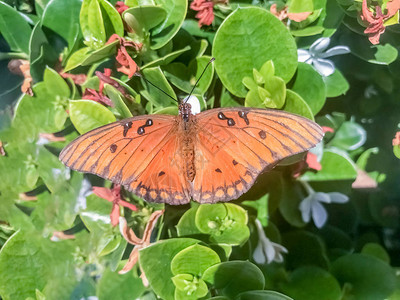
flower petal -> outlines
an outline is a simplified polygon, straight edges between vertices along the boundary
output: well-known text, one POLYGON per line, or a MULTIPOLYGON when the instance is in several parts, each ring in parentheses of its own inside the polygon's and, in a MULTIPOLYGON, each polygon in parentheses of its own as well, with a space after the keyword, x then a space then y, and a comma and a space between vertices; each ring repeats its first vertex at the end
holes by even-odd
POLYGON ((259 241, 256 248, 255 249, 253 253, 253 258, 256 263, 261 264, 265 264, 266 260, 266 255, 263 250, 263 244, 259 241))
POLYGON ((118 272, 120 274, 124 274, 130 271, 135 265, 138 261, 139 257, 139 247, 135 246, 132 251, 127 262, 123 268, 123 269, 118 272))
POLYGON ((338 192, 332 192, 327 194, 330 196, 331 203, 344 203, 348 202, 349 198, 348 196, 338 192))
POLYGON ((328 203, 332 202, 331 201, 331 200, 328 194, 326 193, 320 192, 316 192, 314 195, 314 199, 319 202, 328 203))
POLYGON ((326 223, 327 219, 327 212, 325 208, 324 208, 322 204, 316 201, 316 202, 313 203, 312 208, 312 216, 314 223, 315 224, 317 228, 321 228, 326 223))
POLYGON ((136 235, 132 229, 127 226, 127 223, 125 218, 124 217, 120 217, 119 220, 119 226, 120 232, 121 234, 128 243, 135 245, 142 245, 143 243, 143 241, 139 238, 136 235))
POLYGON ((154 211, 150 217, 145 229, 142 240, 144 243, 145 244, 150 244, 150 240, 151 234, 154 229, 155 226, 158 219, 158 218, 162 216, 164 212, 164 210, 157 210, 159 211, 154 211))
POLYGON ((313 196, 312 194, 302 200, 299 206, 299 208, 301 212, 302 218, 305 223, 307 223, 310 221, 311 215, 311 208, 313 196))
POLYGON ((318 72, 322 75, 324 76, 328 76, 334 73, 335 69, 334 64, 330 61, 325 59, 319 58, 313 60, 313 65, 318 72))
POLYGON ((302 49, 298 49, 297 53, 298 55, 298 61, 301 62, 305 62, 310 63, 312 62, 307 62, 311 57, 310 52, 308 50, 302 49))
POLYGON ((114 203, 113 202, 112 210, 110 214, 111 223, 113 227, 117 226, 119 222, 120 212, 119 205, 114 203))
POLYGON ((316 54, 316 53, 320 53, 324 51, 329 45, 330 41, 330 38, 326 37, 322 37, 318 39, 310 46, 310 52, 316 54))
POLYGON ((334 47, 329 49, 325 52, 320 54, 319 57, 324 58, 330 57, 332 56, 346 54, 351 52, 350 48, 346 46, 336 46, 334 47))
POLYGON ((104 187, 100 187, 94 186, 92 189, 94 194, 99 197, 112 202, 114 199, 112 192, 110 189, 104 187))

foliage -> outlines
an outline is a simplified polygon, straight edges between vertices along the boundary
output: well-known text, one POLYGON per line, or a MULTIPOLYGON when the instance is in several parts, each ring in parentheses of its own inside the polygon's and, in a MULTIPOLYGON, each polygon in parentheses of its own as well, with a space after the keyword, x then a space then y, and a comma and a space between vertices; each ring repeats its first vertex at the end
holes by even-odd
POLYGON ((4 299, 128 299, 300 299, 398 299, 400 291, 398 270, 400 193, 400 158, 399 111, 399 48, 398 1, 336 0, 246 1, 127 0, 123 2, 110 0, 51 0, 31 1, 2 0, 0 4, 0 65, 1 71, 0 132, 0 296, 4 299), (93 176, 70 171, 57 159, 60 150, 80 134, 113 121, 145 113, 177 114, 177 103, 142 78, 152 82, 172 97, 182 99, 190 92, 211 57, 216 57, 194 90, 203 110, 216 107, 244 106, 282 109, 315 120, 327 131, 324 140, 307 154, 282 161, 275 169, 260 176, 250 191, 232 203, 199 205, 195 203, 179 207, 147 203, 126 191, 115 201, 109 202, 92 193, 92 186, 110 187, 110 183, 93 176), (120 230, 112 226, 110 215, 120 224, 120 230))

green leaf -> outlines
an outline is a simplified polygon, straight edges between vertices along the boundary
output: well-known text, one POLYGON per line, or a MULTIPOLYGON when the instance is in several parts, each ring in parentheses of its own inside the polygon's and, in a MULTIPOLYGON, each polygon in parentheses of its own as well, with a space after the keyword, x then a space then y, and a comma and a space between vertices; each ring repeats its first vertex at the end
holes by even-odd
POLYGON ((132 271, 125 274, 119 274, 110 270, 109 268, 106 268, 101 277, 98 283, 97 291, 97 295, 100 300, 112 299, 119 300, 129 299, 130 298, 135 299, 141 296, 145 289, 142 282, 140 278, 134 276, 132 271))
POLYGON ((289 268, 293 269, 298 267, 311 265, 320 267, 326 269, 328 268, 329 262, 323 242, 318 236, 309 232, 305 231, 296 230, 296 231, 289 232, 282 235, 283 245, 287 248, 288 252, 286 256, 285 262, 289 268))
POLYGON ((116 119, 112 112, 104 106, 94 101, 90 100, 70 100, 69 105, 69 109, 71 121, 79 133, 83 134, 91 130, 96 128, 116 121, 116 119))
POLYGON ((182 250, 177 254, 175 256, 171 262, 171 270, 174 275, 183 274, 190 274, 194 276, 201 277, 206 269, 213 265, 221 262, 219 257, 217 253, 211 249, 207 247, 200 245, 196 244, 182 250))
POLYGON ((188 2, 185 0, 156 0, 155 3, 161 7, 164 8, 167 13, 165 20, 159 25, 152 30, 151 45, 151 49, 158 49, 162 47, 170 41, 178 31, 180 27, 181 27, 186 15, 188 2))
POLYGON ((293 299, 285 295, 275 291, 265 290, 262 290, 258 291, 250 291, 239 294, 235 299, 236 300, 293 300, 293 299))
POLYGON ((192 48, 189 46, 187 46, 182 49, 169 53, 164 56, 147 63, 141 67, 142 70, 146 68, 161 66, 168 65, 178 57, 182 54, 190 50, 192 48))
POLYGON ((99 2, 100 0, 83 0, 82 7, 80 13, 80 23, 83 36, 86 45, 91 48, 96 49, 100 47, 105 43, 106 39, 106 35, 103 18, 99 2))
POLYGON ((292 89, 295 92, 301 96, 311 109, 312 112, 315 116, 321 109, 325 105, 326 96, 326 87, 321 75, 310 65, 306 63, 298 63, 298 69, 292 89))
MULTIPOLYGON (((177 99, 176 95, 174 91, 170 85, 159 67, 154 68, 147 68, 142 71, 145 78, 174 98, 177 99)), ((177 105, 174 101, 159 90, 143 81, 143 84, 146 88, 140 91, 143 96, 147 99, 154 105, 160 107, 166 107, 173 104, 177 105)))
POLYGON ((47 299, 52 299, 69 298, 76 280, 73 255, 74 247, 70 241, 51 242, 50 240, 32 232, 25 232, 19 231, 12 236, 1 249, 0 254, 0 269, 5 271, 0 272, 0 294, 5 299, 25 299, 29 297, 36 299, 36 290, 43 291, 47 299))
POLYGON ((222 204, 203 204, 198 209, 195 218, 195 223, 198 229, 202 232, 210 235, 210 242, 232 245, 238 245, 244 243, 248 238, 250 233, 247 224, 247 213, 244 209, 237 205, 228 203, 222 204))
POLYGON ((111 36, 112 34, 116 34, 121 37, 124 36, 124 26, 120 15, 114 6, 109 2, 105 0, 99 0, 100 3, 106 14, 102 17, 105 19, 105 25, 106 36, 111 36))
POLYGON ((351 297, 354 299, 384 299, 391 295, 394 291, 396 286, 396 276, 394 270, 384 262, 374 257, 363 254, 353 254, 349 255, 343 256, 332 263, 332 274, 338 279, 340 283, 348 285, 349 287, 346 291, 346 297, 351 297))
POLYGON ((42 22, 43 26, 49 28, 65 39, 67 41, 69 49, 72 49, 75 43, 76 37, 80 33, 79 18, 79 13, 82 5, 82 1, 78 0, 70 0, 68 1, 49 1, 45 8, 42 18, 42 22))
POLYGON ((247 92, 242 80, 245 76, 252 77, 253 73, 253 68, 259 70, 267 60, 272 60, 275 67, 275 75, 285 80, 285 82, 289 81, 295 72, 297 65, 297 48, 293 38, 283 24, 274 16, 264 9, 252 7, 250 8, 240 8, 235 11, 226 18, 219 28, 215 37, 212 53, 216 59, 215 64, 216 70, 224 86, 233 94, 240 97, 245 97, 247 92), (279 35, 279 39, 275 38, 279 35))
POLYGON ((132 7, 128 9, 124 12, 122 16, 128 25, 133 29, 135 33, 142 37, 144 33, 149 32, 150 30, 164 21, 167 15, 167 11, 162 7, 150 5, 144 5, 142 6, 132 7))
MULTIPOLYGON (((209 62, 211 57, 207 56, 203 56, 195 59, 190 62, 188 67, 181 63, 174 63, 167 65, 163 67, 164 72, 168 80, 177 87, 186 93, 190 93, 196 81, 200 76, 209 62)), ((207 90, 211 84, 213 78, 214 70, 213 64, 207 68, 201 79, 197 85, 193 93, 203 95, 207 90)))
POLYGON ((186 238, 171 238, 171 239, 160 241, 148 247, 141 250, 139 255, 140 265, 144 271, 149 282, 155 293, 160 297, 166 300, 174 300, 175 286, 171 279, 174 276, 171 270, 171 263, 176 254, 177 254, 182 250, 199 242, 198 240, 186 238), (157 257, 157 259, 153 258, 157 257))
POLYGON ((288 11, 291 13, 312 12, 314 9, 313 0, 291 0, 289 3, 288 11))
POLYGON ((21 98, 16 109, 15 115, 12 126, 15 130, 14 139, 25 139, 28 137, 36 139, 38 138, 38 133, 50 133, 60 131, 64 126, 65 121, 68 116, 65 109, 68 100, 64 97, 66 90, 60 92, 53 93, 53 90, 49 91, 46 82, 40 82, 33 87, 34 96, 33 97, 26 95, 21 98))
POLYGON ((387 42, 387 44, 371 45, 369 41, 365 36, 357 35, 352 32, 348 31, 347 33, 342 35, 340 44, 343 44, 348 46, 353 54, 362 59, 371 63, 382 65, 388 65, 396 60, 398 53, 397 49, 387 42))
POLYGON ((287 91, 286 89, 286 97, 285 104, 283 108, 285 111, 300 115, 314 121, 314 117, 310 107, 304 100, 300 95, 293 91, 288 89, 287 91))
POLYGON ((175 300, 180 300, 193 299, 193 300, 201 298, 207 295, 208 291, 208 288, 206 284, 203 280, 193 276, 189 274, 178 274, 171 279, 176 287, 175 294, 175 300))
POLYGON ((390 264, 390 257, 388 253, 386 252, 385 248, 380 245, 381 244, 373 243, 368 243, 362 248, 361 253, 364 254, 370 255, 382 260, 382 261, 388 263, 386 264, 390 264))
POLYGON ((304 221, 302 219, 301 214, 299 208, 300 203, 304 198, 303 192, 299 183, 292 183, 285 180, 281 179, 280 183, 275 188, 274 193, 270 196, 273 197, 279 201, 279 209, 284 219, 293 226, 297 227, 301 227, 305 225, 304 221))
POLYGON ((0 2, 0 31, 2 35, 9 45, 11 50, 17 52, 22 52, 29 55, 29 43, 32 30, 25 17, 15 9, 3 2, 0 2))
POLYGON ((69 58, 64 69, 65 72, 67 72, 81 65, 83 61, 87 58, 89 51, 90 53, 90 49, 89 47, 86 47, 82 48, 73 53, 69 58))
POLYGON ((337 147, 341 149, 349 151, 357 149, 365 143, 367 134, 364 128, 358 124, 354 122, 344 122, 335 133, 334 138, 330 141, 329 145, 337 147))
POLYGON ((338 69, 335 69, 335 72, 329 76, 324 76, 323 78, 326 88, 326 97, 338 97, 338 96, 346 94, 346 93, 349 89, 349 84, 345 77, 342 74, 338 69))
POLYGON ((203 276, 203 280, 213 285, 213 287, 217 290, 219 295, 223 295, 232 298, 241 293, 246 291, 257 290, 261 290, 264 288, 265 280, 263 274, 259 268, 253 264, 247 261, 229 261, 214 265, 206 270, 203 276))
POLYGON ((308 171, 302 176, 302 180, 311 181, 321 181, 344 180, 354 180, 357 175, 353 162, 348 158, 342 155, 331 150, 325 150, 321 161, 320 161, 322 168, 321 170, 315 173, 308 171))
POLYGON ((293 273, 290 274, 289 281, 283 284, 282 289, 283 292, 294 299, 303 300, 340 300, 342 295, 340 286, 336 279, 328 272, 320 268, 311 266, 297 268, 293 273))
MULTIPOLYGON (((196 225, 196 224, 195 220, 198 207, 199 206, 194 206, 185 212, 180 219, 176 227, 177 229, 178 236, 186 236, 197 235, 202 234, 202 232, 196 225)), ((208 227, 206 227, 205 230, 209 231, 208 227)))
POLYGON ((4 170, 0 174, 0 190, 4 191, 8 190, 18 192, 16 193, 25 192, 31 190, 34 188, 39 177, 39 173, 37 169, 37 163, 35 158, 29 153, 34 153, 35 146, 24 143, 20 145, 9 145, 4 146, 7 156, 0 158, 0 170, 4 170))
POLYGON ((65 99, 69 97, 71 92, 70 91, 69 87, 65 80, 54 70, 48 67, 46 67, 44 74, 44 79, 43 79, 46 85, 48 93, 56 95, 65 99))
POLYGON ((112 86, 108 84, 105 84, 105 90, 107 95, 111 100, 115 106, 115 108, 118 112, 120 115, 122 119, 129 118, 133 116, 132 114, 125 103, 122 96, 119 91, 112 86))

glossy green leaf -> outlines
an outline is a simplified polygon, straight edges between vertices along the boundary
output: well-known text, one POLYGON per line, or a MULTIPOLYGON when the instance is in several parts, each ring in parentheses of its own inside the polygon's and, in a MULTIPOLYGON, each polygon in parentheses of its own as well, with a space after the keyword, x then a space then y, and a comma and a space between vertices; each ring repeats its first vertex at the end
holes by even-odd
POLYGON ((238 245, 243 243, 249 238, 249 230, 247 226, 247 212, 239 206, 234 204, 227 203, 225 204, 204 204, 199 207, 196 213, 195 220, 196 227, 202 232, 210 235, 210 241, 217 243, 222 243, 230 245, 238 245))
POLYGON ((85 47, 83 48, 82 48, 73 53, 69 58, 64 69, 65 72, 67 72, 81 65, 82 63, 87 57, 90 50, 90 48, 89 47, 85 47))
POLYGON ((93 49, 96 49, 102 46, 106 41, 106 35, 103 18, 99 1, 102 0, 83 0, 82 7, 80 13, 80 22, 81 28, 86 45, 93 49))
POLYGON ((0 169, 5 171, 1 173, 0 188, 3 191, 9 190, 19 193, 28 191, 34 188, 39 177, 39 172, 37 168, 37 163, 35 158, 29 153, 34 152, 35 146, 23 144, 18 147, 15 145, 8 145, 4 146, 7 155, 0 160, 0 169))
POLYGON ((96 128, 116 121, 116 119, 112 112, 104 106, 94 101, 90 100, 71 100, 69 103, 69 110, 71 121, 80 134, 82 134, 96 128))
POLYGON ((5 40, 6 40, 12 51, 18 52, 22 52, 29 55, 29 42, 32 30, 30 26, 24 16, 16 10, 4 2, 0 2, 0 31, 5 40))
POLYGON ((190 50, 191 49, 190 46, 187 46, 182 49, 175 51, 172 52, 162 57, 145 64, 140 68, 143 69, 153 67, 161 66, 170 64, 173 61, 182 54, 190 50))
POLYGON ((367 243, 362 249, 361 253, 364 254, 370 255, 382 260, 383 261, 389 264, 390 263, 390 259, 389 255, 386 251, 380 244, 374 243, 367 243))
POLYGON ((64 79, 54 70, 48 67, 47 67, 44 73, 44 81, 46 85, 47 89, 47 92, 50 94, 56 95, 65 99, 69 97, 70 95, 70 89, 68 85, 64 79))
POLYGON ((318 113, 321 109, 325 103, 326 97, 326 87, 321 75, 310 65, 305 63, 298 63, 298 69, 293 86, 292 85, 292 90, 301 96, 311 109, 311 110, 314 115, 318 113))
POLYGON ((49 2, 46 6, 42 16, 42 22, 43 26, 49 28, 65 39, 68 44, 68 48, 72 49, 77 35, 80 34, 79 17, 79 13, 82 5, 82 1, 78 0, 60 1, 54 1, 49 1, 49 2))
POLYGON ((112 34, 116 34, 119 36, 124 36, 124 28, 122 20, 120 15, 114 6, 109 2, 105 0, 99 0, 99 2, 101 6, 104 10, 105 14, 104 13, 103 18, 105 21, 105 29, 107 38, 109 38, 112 34))
POLYGON ((340 300, 342 295, 340 286, 336 279, 328 272, 318 267, 309 266, 307 267, 302 267, 295 270, 290 276, 288 282, 283 285, 282 290, 283 292, 294 299, 303 300, 340 300))
POLYGON ((227 17, 223 23, 219 28, 215 37, 214 46, 212 52, 214 57, 216 58, 215 63, 216 70, 224 86, 233 94, 240 97, 245 97, 247 92, 241 80, 246 76, 252 77, 253 69, 260 69, 263 64, 269 60, 273 60, 275 67, 276 75, 282 78, 287 82, 292 78, 297 66, 297 57, 296 46, 293 38, 283 24, 274 16, 265 10, 260 8, 250 7, 252 8, 240 8, 227 17), (277 34, 280 38, 276 39, 277 34))
POLYGON ((123 99, 123 97, 119 91, 112 86, 107 84, 105 86, 105 90, 107 95, 111 100, 115 106, 115 108, 118 112, 120 115, 121 119, 129 118, 133 116, 123 99))
POLYGON ((176 254, 177 254, 182 250, 199 242, 198 240, 186 238, 173 239, 173 238, 168 240, 160 241, 144 249, 140 250, 140 264, 155 293, 160 297, 167 300, 174 300, 175 286, 171 279, 174 276, 171 270, 171 263, 176 254), (157 259, 153 258, 157 257, 157 259))
POLYGON ((396 277, 393 269, 381 260, 371 256, 363 254, 352 254, 341 257, 332 263, 332 274, 338 279, 340 283, 349 285, 349 287, 346 291, 347 297, 352 297, 356 299, 384 299, 389 296, 394 292, 396 285, 396 277))
POLYGON ((285 104, 283 108, 285 111, 300 115, 307 118, 314 121, 314 117, 312 111, 310 107, 299 94, 296 93, 291 90, 286 90, 286 97, 285 104))
POLYGON ((343 75, 339 70, 335 69, 335 71, 332 75, 328 76, 324 76, 323 78, 326 88, 326 97, 337 97, 346 93, 349 89, 349 84, 345 77, 343 75))
POLYGON ((193 300, 201 298, 207 295, 208 291, 208 288, 205 282, 201 278, 199 279, 189 274, 178 274, 171 279, 176 287, 175 294, 175 300, 184 300, 189 299, 187 300, 193 299, 193 300))
POLYGON ((141 296, 145 289, 143 285, 142 281, 139 277, 135 277, 132 271, 125 274, 119 274, 116 272, 114 272, 107 268, 104 272, 98 283, 97 294, 99 300, 113 299, 118 300, 122 300, 130 298, 136 298, 141 296))
MULTIPOLYGON (((209 62, 212 57, 204 56, 196 59, 190 62, 188 67, 181 63, 173 63, 168 65, 163 68, 166 78, 174 85, 187 93, 190 93, 194 85, 209 62)), ((214 70, 213 64, 207 68, 201 79, 197 85, 193 93, 196 94, 204 94, 207 90, 211 84, 213 78, 214 70)))
POLYGON ((144 5, 142 6, 132 7, 126 10, 122 15, 127 24, 134 30, 134 32, 140 36, 144 33, 148 31, 158 25, 166 19, 167 13, 163 7, 157 6, 144 5))
POLYGON ((328 268, 329 262, 323 242, 318 236, 309 232, 297 230, 282 235, 283 246, 287 248, 288 252, 285 258, 285 263, 292 268, 296 268, 309 265, 316 266, 326 269, 328 268))
POLYGON ((183 274, 191 274, 195 276, 201 277, 206 269, 215 264, 220 263, 220 259, 216 252, 209 248, 201 245, 196 244, 182 250, 177 254, 175 256, 171 262, 171 270, 174 275, 183 274))
POLYGON ((367 136, 365 129, 360 125, 354 122, 344 122, 335 133, 334 137, 329 144, 344 150, 354 150, 360 147, 365 143, 367 136))
MULTIPOLYGON (((154 68, 147 68, 142 71, 145 78, 174 98, 176 99, 176 95, 174 91, 170 85, 159 67, 154 68)), ((153 105, 158 106, 165 107, 176 103, 172 99, 168 97, 158 89, 149 84, 148 84, 143 81, 145 89, 140 91, 143 96, 150 101, 153 105)))
POLYGON ((293 300, 293 299, 285 295, 275 291, 269 290, 262 290, 258 291, 250 291, 239 294, 235 299, 236 300, 293 300))
POLYGON ((362 59, 371 63, 383 65, 388 65, 396 60, 398 53, 395 47, 388 43, 384 44, 372 45, 366 37, 355 34, 351 34, 351 32, 348 32, 342 36, 341 40, 341 44, 347 45, 350 49, 352 53, 362 59))
MULTIPOLYGON (((21 98, 16 109, 12 126, 16 129, 14 138, 18 139, 19 136, 22 139, 29 137, 32 138, 37 138, 39 133, 48 133, 57 132, 61 130, 67 117, 66 108, 67 100, 63 94, 54 93, 54 90, 49 91, 46 82, 42 82, 37 84, 33 87, 34 95, 33 97, 26 95, 21 98)), ((65 94, 66 90, 65 90, 60 92, 65 94)))
POLYGON ((0 295, 5 299, 25 299, 29 297, 35 297, 36 290, 44 291, 46 299, 68 298, 77 279, 73 262, 73 244, 69 241, 53 242, 34 233, 19 231, 12 236, 2 248, 0 252, 0 270, 8 270, 5 272, 0 272, 0 295))
POLYGON ((155 3, 164 9, 167 13, 166 17, 163 22, 152 30, 151 45, 151 49, 158 49, 162 47, 172 39, 177 32, 181 26, 185 18, 187 9, 188 2, 185 0, 156 0, 155 3))
POLYGON ((331 150, 325 150, 321 161, 320 162, 322 169, 315 173, 308 171, 302 177, 303 180, 312 181, 343 180, 353 180, 357 177, 357 173, 353 164, 354 164, 349 158, 345 157, 338 153, 334 152, 331 150))
POLYGON ((215 289, 220 293, 217 294, 228 296, 226 297, 232 298, 241 293, 247 291, 256 290, 260 290, 264 288, 265 280, 263 274, 259 268, 253 264, 247 261, 231 261, 227 262, 223 262, 207 269, 203 276, 203 280, 213 285, 215 289))

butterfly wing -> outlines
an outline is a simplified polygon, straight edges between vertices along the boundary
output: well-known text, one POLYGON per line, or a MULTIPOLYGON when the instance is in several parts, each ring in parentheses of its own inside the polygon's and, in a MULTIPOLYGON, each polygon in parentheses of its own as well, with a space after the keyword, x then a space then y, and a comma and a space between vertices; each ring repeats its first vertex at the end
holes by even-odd
POLYGON ((196 116, 198 126, 195 163, 196 175, 192 187, 192 195, 194 200, 203 203, 212 203, 220 201, 228 201, 237 198, 251 187, 259 174, 264 171, 273 167, 282 159, 295 154, 303 152, 315 146, 323 138, 323 131, 319 125, 305 118, 282 111, 239 107, 237 108, 228 108, 214 109, 203 112, 196 116))
POLYGON ((179 150, 178 126, 176 121, 177 117, 165 115, 153 115, 151 116, 139 116, 115 122, 93 130, 79 137, 64 148, 60 155, 60 160, 66 165, 74 170, 91 173, 125 186, 129 190, 147 201, 154 202, 166 202, 174 204, 186 203, 190 201, 190 187, 183 173, 183 164, 179 150))

